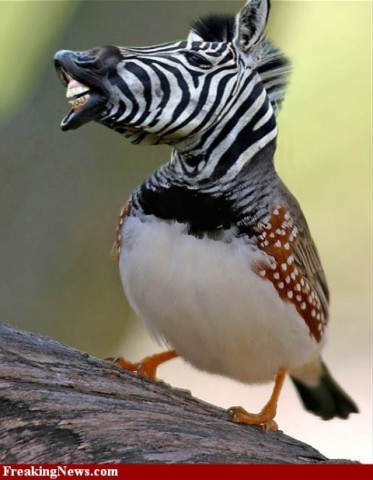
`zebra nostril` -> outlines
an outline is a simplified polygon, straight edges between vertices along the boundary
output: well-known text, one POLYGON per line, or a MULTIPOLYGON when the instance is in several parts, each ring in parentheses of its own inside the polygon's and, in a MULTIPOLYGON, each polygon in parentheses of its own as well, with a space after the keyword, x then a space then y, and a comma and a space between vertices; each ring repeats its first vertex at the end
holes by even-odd
POLYGON ((97 57, 96 55, 92 55, 87 52, 83 51, 84 52, 75 52, 75 63, 82 66, 85 65, 94 63, 97 61, 97 57))

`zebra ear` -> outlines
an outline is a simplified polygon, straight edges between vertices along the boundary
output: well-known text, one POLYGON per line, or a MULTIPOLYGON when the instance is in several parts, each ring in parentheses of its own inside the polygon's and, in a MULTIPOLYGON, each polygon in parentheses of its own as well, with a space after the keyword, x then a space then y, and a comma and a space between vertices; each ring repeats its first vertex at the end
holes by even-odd
POLYGON ((191 29, 187 38, 188 43, 197 42, 203 42, 203 38, 193 29, 191 29))
POLYGON ((234 40, 236 45, 241 51, 246 52, 252 48, 262 37, 268 18, 270 7, 270 0, 248 0, 246 4, 236 17, 236 35, 234 40))

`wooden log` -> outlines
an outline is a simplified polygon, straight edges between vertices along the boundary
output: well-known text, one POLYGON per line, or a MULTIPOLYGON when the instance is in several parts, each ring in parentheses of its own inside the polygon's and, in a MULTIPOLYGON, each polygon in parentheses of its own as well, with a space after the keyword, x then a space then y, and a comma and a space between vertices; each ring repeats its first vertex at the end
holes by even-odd
MULTIPOLYGON (((257 428, 229 423, 225 411, 191 397, 190 393, 172 388, 164 383, 156 383, 143 379, 136 374, 121 370, 106 362, 42 336, 18 330, 0 323, 0 463, 249 463, 331 463, 328 459, 313 448, 287 436, 280 431, 265 433, 257 428)), ((341 460, 332 462, 351 462, 341 460)))

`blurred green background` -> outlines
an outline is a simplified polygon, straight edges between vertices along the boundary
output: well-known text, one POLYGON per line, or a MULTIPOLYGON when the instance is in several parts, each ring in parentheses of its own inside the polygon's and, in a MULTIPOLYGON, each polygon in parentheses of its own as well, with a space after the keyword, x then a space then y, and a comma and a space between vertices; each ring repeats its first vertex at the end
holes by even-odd
MULTIPOLYGON (((213 12, 237 12, 244 2, 234 1, 137 1, 26 1, 0 2, 0 266, 0 320, 25 329, 42 333, 100 357, 125 353, 134 359, 157 349, 130 310, 123 293, 116 264, 110 257, 117 214, 131 192, 152 170, 169 158, 169 147, 135 147, 118 135, 93 123, 73 132, 62 133, 58 125, 69 109, 64 90, 55 73, 52 60, 55 51, 62 49, 82 50, 99 45, 147 45, 185 38, 190 22, 196 17, 213 12)), ((371 115, 372 111, 371 78, 372 48, 371 1, 274 1, 268 35, 292 58, 293 70, 288 94, 279 118, 280 135, 276 166, 280 174, 302 205, 322 257, 332 295, 330 338, 325 357, 335 375, 359 404, 362 413, 348 421, 323 422, 304 412, 289 384, 280 402, 279 423, 286 432, 314 445, 327 455, 372 462, 372 327, 371 323, 372 291, 372 220, 371 115)), ((177 359, 173 366, 165 367, 161 376, 172 384, 191 389, 195 395, 223 406, 241 403, 250 410, 264 403, 271 387, 252 388, 196 372, 177 359)))

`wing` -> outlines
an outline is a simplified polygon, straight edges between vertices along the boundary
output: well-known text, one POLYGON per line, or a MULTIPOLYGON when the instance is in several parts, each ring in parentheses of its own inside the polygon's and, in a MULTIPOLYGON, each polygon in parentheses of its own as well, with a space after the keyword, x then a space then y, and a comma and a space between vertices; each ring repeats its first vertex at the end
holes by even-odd
POLYGON ((116 231, 116 235, 113 247, 112 248, 112 254, 117 261, 119 261, 119 259, 122 247, 122 231, 123 225, 126 219, 130 215, 132 208, 132 197, 130 197, 126 203, 122 208, 120 212, 119 217, 117 221, 116 231))
POLYGON ((298 227, 299 233, 293 245, 293 252, 296 264, 302 273, 308 280, 317 294, 321 304, 325 318, 328 319, 329 292, 325 275, 321 263, 317 249, 311 235, 306 221, 302 213, 300 212, 301 215, 295 220, 298 227))
POLYGON ((294 204, 290 206, 278 205, 273 207, 268 215, 260 224, 258 228, 258 238, 257 247, 265 253, 268 261, 255 264, 254 269, 263 279, 271 281, 280 296, 285 302, 292 303, 309 328, 310 334, 319 342, 322 337, 328 316, 328 290, 325 277, 317 251, 302 213, 298 205, 294 204))

